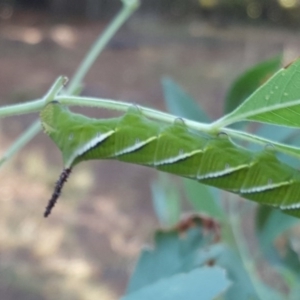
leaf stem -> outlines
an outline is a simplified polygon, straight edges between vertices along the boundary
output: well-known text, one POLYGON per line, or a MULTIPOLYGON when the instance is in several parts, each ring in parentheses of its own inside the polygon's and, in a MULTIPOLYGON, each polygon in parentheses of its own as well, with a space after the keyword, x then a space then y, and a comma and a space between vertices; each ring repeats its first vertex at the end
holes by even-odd
MULTIPOLYGON (((134 104, 126 102, 122 102, 114 100, 106 99, 93 98, 89 97, 85 97, 67 96, 63 95, 56 98, 60 103, 67 105, 75 105, 93 107, 103 108, 121 111, 127 111, 130 106, 131 108, 134 104)), ((141 106, 137 106, 142 112, 145 116, 166 123, 173 123, 179 117, 153 109, 141 106)), ((186 125, 190 128, 203 132, 212 133, 211 129, 211 125, 190 120, 184 118, 180 118, 183 120, 186 125)))
POLYGON ((17 104, 6 106, 2 106, 0 109, 0 118, 3 118, 11 116, 26 114, 40 111, 44 104, 45 103, 43 99, 37 99, 39 100, 34 100, 29 102, 17 104))
POLYGON ((6 106, 0 108, 0 118, 8 117, 11 116, 31 113, 40 111, 45 104, 55 99, 57 94, 62 90, 68 79, 64 76, 59 76, 52 85, 48 91, 42 99, 39 99, 24 103, 6 106))

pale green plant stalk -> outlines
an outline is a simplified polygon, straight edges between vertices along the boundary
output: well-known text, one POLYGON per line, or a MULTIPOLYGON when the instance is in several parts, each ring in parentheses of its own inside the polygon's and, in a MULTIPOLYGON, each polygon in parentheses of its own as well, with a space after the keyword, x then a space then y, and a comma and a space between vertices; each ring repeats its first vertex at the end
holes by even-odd
MULTIPOLYGON (((123 6, 121 10, 95 42, 75 73, 67 89, 62 93, 71 95, 75 93, 77 89, 82 83, 83 79, 97 58, 111 39, 119 29, 138 7, 140 3, 140 0, 122 0, 123 6)), ((0 108, 0 118, 16 115, 40 111, 45 104, 53 99, 62 89, 66 82, 66 77, 59 77, 53 86, 49 90, 45 96, 41 99, 21 104, 10 106, 0 108)), ((41 127, 39 121, 37 120, 21 135, 5 153, 0 161, 0 167, 9 159, 22 148, 40 131, 41 127)))

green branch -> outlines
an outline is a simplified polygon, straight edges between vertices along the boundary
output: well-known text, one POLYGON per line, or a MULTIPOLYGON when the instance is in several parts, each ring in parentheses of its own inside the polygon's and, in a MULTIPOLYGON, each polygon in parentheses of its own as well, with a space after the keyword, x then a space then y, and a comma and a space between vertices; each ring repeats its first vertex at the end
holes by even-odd
POLYGON ((4 118, 6 117, 18 115, 31 113, 35 112, 39 112, 45 104, 55 99, 58 93, 62 90, 65 85, 67 81, 67 78, 63 76, 59 76, 55 81, 43 98, 41 99, 36 100, 24 103, 1 107, 0 110, 0 118, 4 118))
MULTIPOLYGON (((103 99, 86 97, 67 96, 63 95, 56 98, 60 103, 67 105, 73 105, 89 107, 105 108, 108 109, 122 111, 127 111, 130 106, 131 108, 134 104, 126 102, 117 101, 108 99, 103 99)), ((153 109, 141 106, 136 106, 140 109, 145 116, 166 123, 173 123, 179 117, 166 113, 153 109)), ((197 130, 211 133, 211 128, 210 124, 206 124, 182 118, 179 118, 184 121, 187 126, 197 130)))

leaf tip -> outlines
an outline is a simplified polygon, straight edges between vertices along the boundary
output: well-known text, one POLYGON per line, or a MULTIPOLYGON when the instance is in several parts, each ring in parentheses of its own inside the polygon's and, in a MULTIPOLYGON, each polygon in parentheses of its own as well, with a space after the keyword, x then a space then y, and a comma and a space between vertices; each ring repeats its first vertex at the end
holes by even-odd
POLYGON ((284 69, 287 69, 292 65, 297 62, 300 58, 300 56, 299 56, 293 60, 286 65, 285 64, 284 69))

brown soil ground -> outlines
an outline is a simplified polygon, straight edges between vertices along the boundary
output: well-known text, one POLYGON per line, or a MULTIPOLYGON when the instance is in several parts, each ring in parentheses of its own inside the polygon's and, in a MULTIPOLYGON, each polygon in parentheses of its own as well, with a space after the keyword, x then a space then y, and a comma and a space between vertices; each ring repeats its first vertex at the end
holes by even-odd
MULTIPOLYGON (((65 188, 63 195, 50 218, 43 220, 42 213, 62 166, 60 154, 46 136, 40 134, 21 151, 15 158, 3 167, 0 174, 0 298, 4 300, 63 299, 115 299, 123 293, 128 279, 142 246, 151 240, 152 233, 158 224, 152 209, 150 183, 156 176, 156 172, 147 168, 110 161, 84 163, 77 167, 65 188)), ((283 29, 271 29, 258 27, 235 27, 215 28, 209 24, 196 21, 183 22, 179 24, 137 15, 119 32, 86 76, 84 94, 99 97, 124 100, 164 110, 163 94, 160 81, 163 76, 170 76, 189 92, 207 111, 214 118, 221 117, 225 92, 234 78, 249 65, 283 52, 288 60, 299 55, 299 44, 294 33, 283 29)), ((54 23, 48 16, 24 13, 0 22, 0 105, 22 102, 42 97, 58 75, 72 76, 82 58, 105 25, 97 22, 54 23)), ((0 152, 4 152, 15 139, 38 116, 26 115, 6 119, 1 122, 0 137, 0 152)), ((84 109, 85 113, 99 117, 109 115, 106 111, 84 109)))

